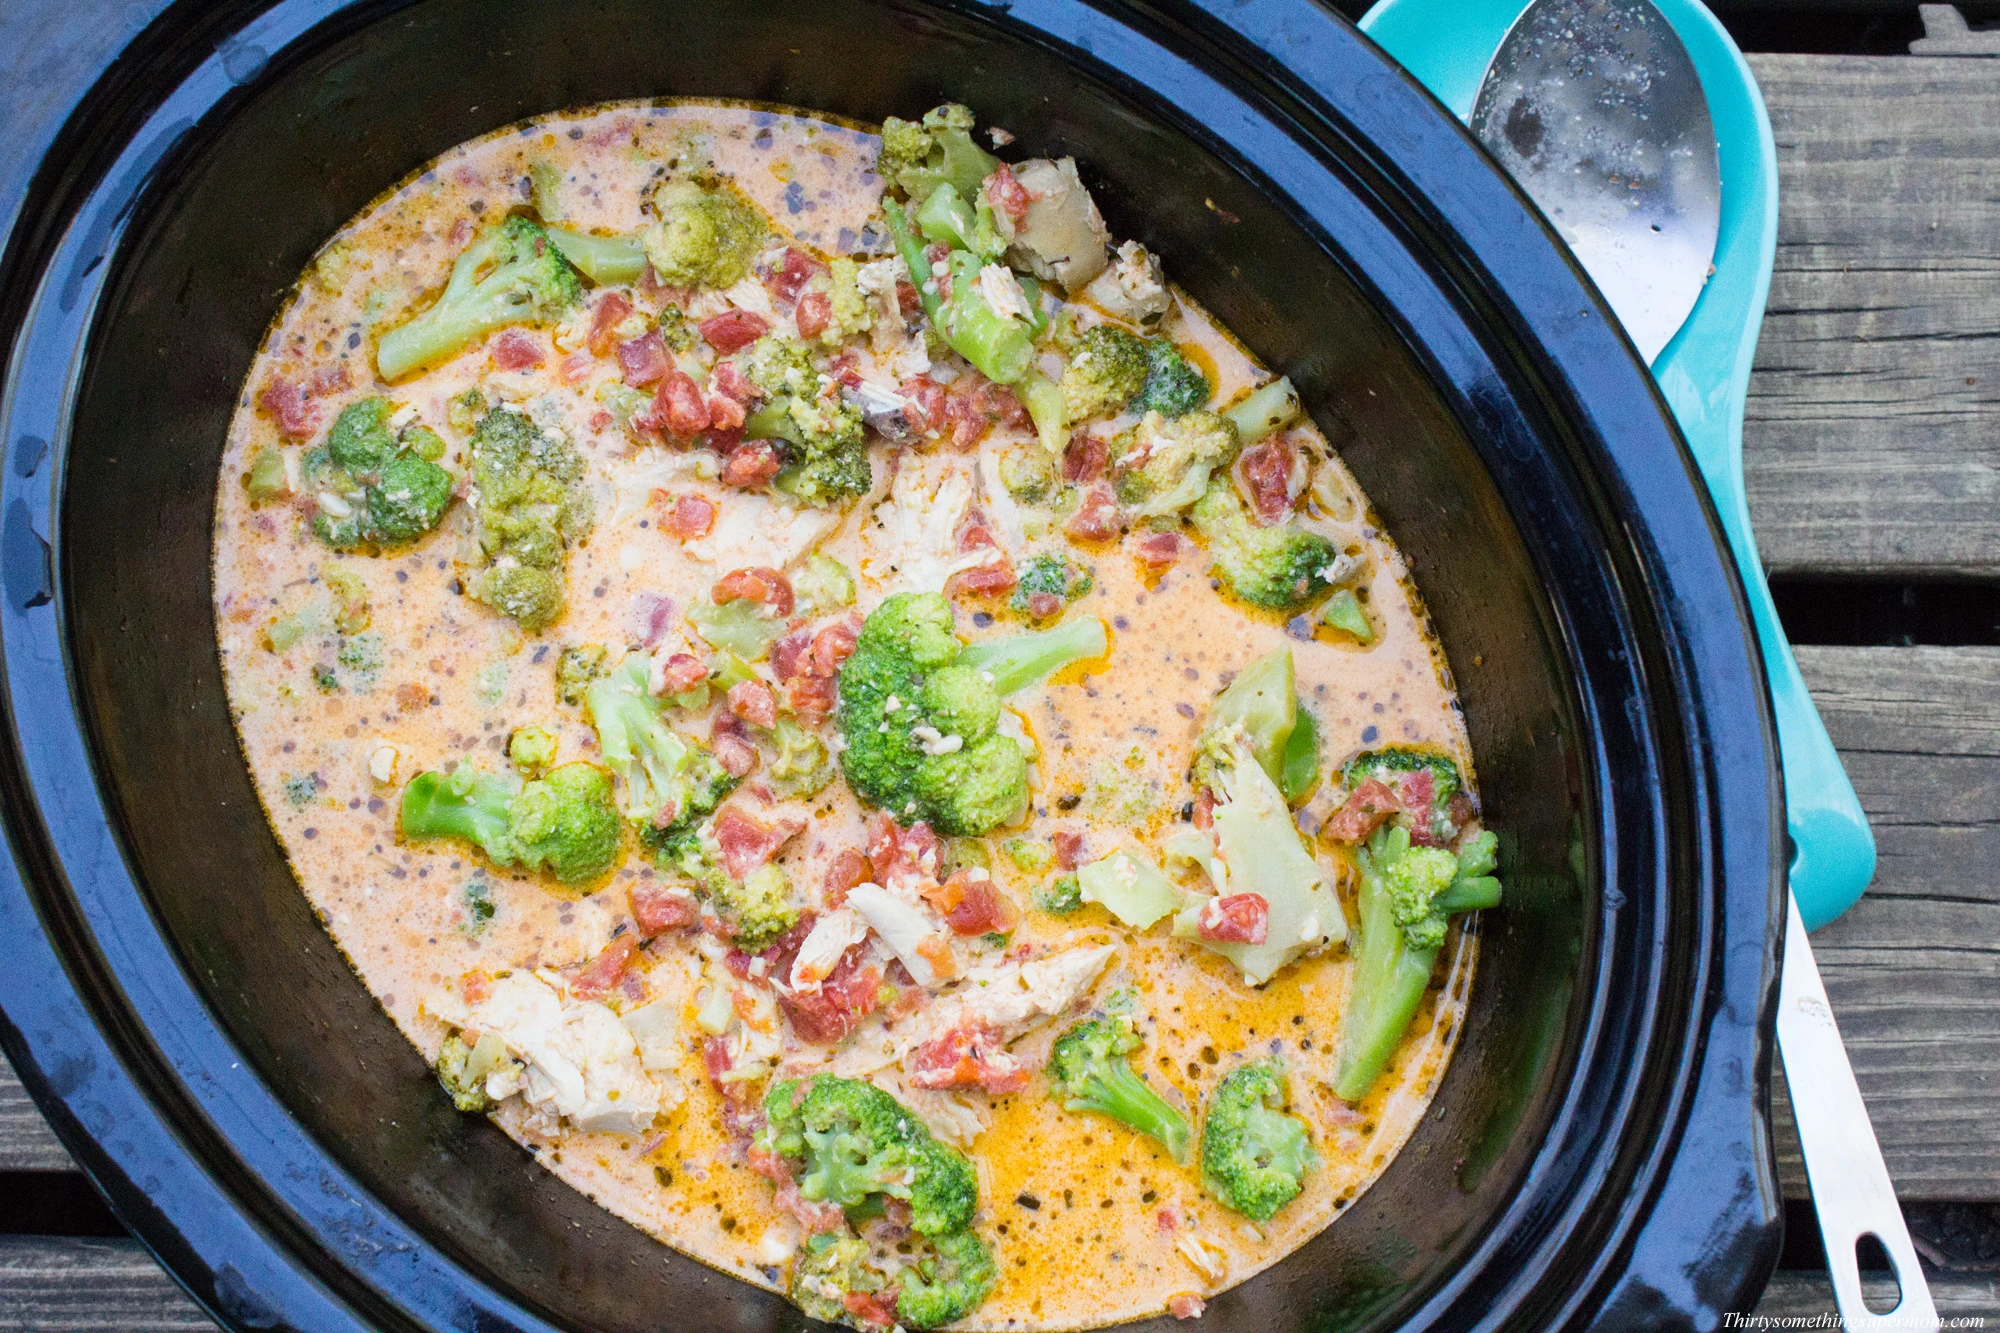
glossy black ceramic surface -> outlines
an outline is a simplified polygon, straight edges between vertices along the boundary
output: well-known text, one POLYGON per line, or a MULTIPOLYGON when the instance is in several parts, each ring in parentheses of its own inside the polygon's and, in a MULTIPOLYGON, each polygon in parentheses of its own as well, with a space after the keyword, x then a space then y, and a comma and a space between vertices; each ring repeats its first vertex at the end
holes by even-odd
POLYGON ((0 877, 0 1037, 60 1133, 130 1224, 216 1315, 236 1328, 769 1329, 802 1322, 786 1304, 663 1248, 556 1182, 484 1120, 458 1116, 314 920, 258 810, 235 744, 212 638, 208 561, 216 466, 235 393, 286 287, 324 237, 384 188, 445 147, 533 113, 614 97, 724 94, 875 118, 958 97, 1021 135, 1022 154, 1076 153, 1114 228, 1166 255, 1172 273, 1265 358, 1289 371, 1400 541, 1458 672, 1491 823, 1502 831, 1508 905, 1491 915, 1464 1040, 1425 1123, 1379 1184, 1292 1258, 1210 1303, 1204 1327, 1220 1330, 1523 1327, 1715 1327, 1721 1310, 1748 1308, 1775 1260, 1777 1198, 1766 1112, 1783 827, 1763 685, 1733 575, 1699 485, 1646 373, 1557 244, 1445 113, 1340 19, 1301 0, 1169 6, 835 0, 806 4, 433 0, 407 5, 294 0, 271 7, 176 5, 111 68, 45 159, 0 267, 0 325, 13 333, 0 496, 0 633, 8 709, 0 781, 13 854, 0 877))

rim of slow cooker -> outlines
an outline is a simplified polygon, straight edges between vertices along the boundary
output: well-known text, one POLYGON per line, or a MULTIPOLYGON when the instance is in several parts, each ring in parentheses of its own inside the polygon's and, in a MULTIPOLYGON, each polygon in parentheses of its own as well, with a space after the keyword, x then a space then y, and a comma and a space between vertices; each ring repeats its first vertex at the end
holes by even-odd
MULTIPOLYGON (((1645 813, 1661 841, 1642 895, 1605 903, 1582 969, 1590 999, 1573 1014, 1575 1064, 1597 1082, 1569 1082, 1540 1153, 1479 1247, 1412 1312, 1417 1321, 1527 1311, 1531 1290, 1566 1269, 1560 1300, 1537 1299, 1533 1317, 1555 1324, 1649 1277, 1639 1233, 1648 1214, 1700 1172, 1674 1156, 1696 1110, 1727 1099, 1710 1077, 1717 1060, 1750 1064, 1752 1142, 1766 1095, 1779 878, 1775 771, 1761 676, 1737 585, 1704 494, 1649 377, 1570 260, 1502 176, 1387 57, 1323 14, 1315 27, 1283 0, 1240 7, 1209 0, 1237 31, 1191 9, 1052 3, 998 17, 978 5, 949 5, 1059 47, 1211 147, 1227 145, 1195 123, 1199 95, 1172 102, 1106 54, 1106 36, 1160 40, 1186 68, 1179 91, 1247 102, 1286 135, 1256 167, 1282 200, 1281 170, 1332 169, 1368 199, 1417 271, 1394 305, 1351 267, 1433 376, 1486 458, 1513 444, 1557 453, 1601 537, 1600 570, 1556 569, 1534 548, 1544 596, 1567 578, 1623 590, 1627 637, 1639 661, 1584 663, 1562 617, 1554 617, 1576 691, 1645 685, 1662 706, 1634 738, 1650 757, 1644 793, 1618 789, 1591 709, 1573 705, 1597 824, 1611 811, 1645 813), (1683 1005, 1630 1001, 1612 1015, 1602 981, 1622 960, 1683 1005), (1554 1191, 1565 1153, 1592 1155, 1588 1187, 1554 1191), (1640 1131, 1631 1143, 1589 1143, 1592 1097, 1597 1121, 1640 1131), (1372 148, 1370 134, 1394 125, 1409 161, 1391 163, 1372 148), (1485 379, 1501 397, 1501 411, 1454 390, 1485 379), (1592 1054, 1621 1041, 1638 1055, 1605 1070, 1592 1054), (1665 842, 1677 812, 1685 846, 1665 842), (1717 737, 1719 719, 1753 734, 1717 737), (1726 603, 1734 617, 1695 614, 1726 603)), ((168 940, 124 923, 151 919, 104 807, 69 679, 60 567, 37 532, 57 543, 62 441, 100 287, 126 225, 194 128, 248 93, 224 68, 229 50, 257 45, 284 61, 378 17, 388 7, 290 0, 265 10, 177 5, 155 22, 86 97, 38 175, 0 268, 0 309, 35 316, 14 345, 4 412, 11 426, 47 422, 56 457, 48 475, 20 448, 0 487, 8 738, 0 782, 19 878, 0 885, 0 924, 25 937, 31 910, 57 948, 34 948, 0 985, 0 1035, 63 1138, 126 1222, 212 1310, 232 1324, 346 1326, 485 1317, 519 1327, 547 1327, 385 1210, 300 1128, 201 1004, 168 940), (304 1155, 312 1163, 308 1190, 275 1189, 271 1168, 304 1155), (95 864, 91 884, 71 883, 63 867, 95 864), (157 1040, 172 1020, 174 1050, 157 1040)), ((1738 1286, 1764 1279, 1769 1236, 1739 1260, 1738 1286)), ((1772 1215, 1773 1193, 1745 1213, 1772 1215)))

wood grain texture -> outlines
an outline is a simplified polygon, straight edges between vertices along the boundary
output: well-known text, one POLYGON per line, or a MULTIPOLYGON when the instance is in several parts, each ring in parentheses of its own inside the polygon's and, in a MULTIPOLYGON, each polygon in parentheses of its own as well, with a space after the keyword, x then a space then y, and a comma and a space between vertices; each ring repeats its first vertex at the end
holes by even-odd
POLYGON ((5 1059, 0 1057, 0 1171, 63 1171, 72 1169, 71 1159, 55 1137, 5 1059))
POLYGON ((136 1241, 120 1240, 0 1237, 0 1333, 214 1333, 216 1326, 136 1241))
MULTIPOLYGON (((1766 1316, 1804 1316, 1831 1315, 1835 1310, 1830 1282, 1825 1273, 1782 1269, 1774 1278, 1754 1313, 1766 1316)), ((1927 1278, 1933 1301, 1940 1316, 1994 1315, 2000 1308, 2000 1280, 1984 1275, 1930 1273, 1927 1278)), ((1892 1279, 1863 1280, 1865 1299, 1884 1305, 1895 1298, 1896 1289, 1892 1279)))
MULTIPOLYGON (((2000 854, 2000 648, 1799 648, 1800 665, 1877 834, 1877 877, 1860 904, 1813 936, 1813 948, 1893 1180, 1904 1199, 2000 1199, 2000 1140, 1991 1127, 2000 1063, 2000 891, 1993 869, 2000 854)), ((1799 1199, 1808 1193, 1782 1080, 1773 1101, 1779 1120, 1779 1158, 1786 1194, 1799 1199)))
POLYGON ((1774 571, 1810 574, 1887 573, 1917 575, 2000 573, 2000 437, 1990 424, 2000 404, 2000 163, 1991 128, 2000 122, 2000 81, 1991 62, 1975 59, 1760 55, 1749 58, 1771 113, 1781 178, 1777 264, 1750 391, 1745 432, 1746 487, 1763 557, 1774 571))

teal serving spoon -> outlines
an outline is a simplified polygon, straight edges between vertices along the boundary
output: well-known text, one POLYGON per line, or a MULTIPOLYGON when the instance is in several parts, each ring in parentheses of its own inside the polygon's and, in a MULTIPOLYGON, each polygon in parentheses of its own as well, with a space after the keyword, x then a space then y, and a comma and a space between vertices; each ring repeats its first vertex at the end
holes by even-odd
POLYGON ((1600 289, 1654 372, 1711 489, 1758 624, 1779 731, 1794 849, 1777 1022, 1797 1126, 1843 1326, 1858 1330, 1936 1330, 1937 1316, 1811 953, 1806 930, 1839 914, 1865 889, 1875 863, 1872 837, 1775 618, 1750 532, 1741 475, 1741 430, 1746 390, 1776 248, 1775 144, 1755 81, 1725 31, 1696 0, 1532 0, 1381 0, 1360 25, 1460 116, 1548 216, 1600 289), (1872 1236, 1889 1256, 1899 1288, 1895 1310, 1869 1311, 1861 1288, 1858 1245, 1872 1236))
MULTIPOLYGON (((1742 472, 1742 428, 1747 388, 1776 250, 1777 188, 1775 148, 1763 102, 1747 65, 1722 26, 1695 0, 1654 0, 1685 47, 1706 93, 1724 185, 1711 275, 1677 332, 1651 360, 1652 370, 1708 485, 1739 568, 1763 652, 1780 742, 1791 844, 1790 885, 1807 929, 1817 929, 1853 905, 1873 877, 1876 847, 1864 814, 1802 679, 1770 597, 1751 529, 1742 472)), ((1489 63, 1527 6, 1523 0, 1379 0, 1358 25, 1462 120, 1470 121, 1489 63)))

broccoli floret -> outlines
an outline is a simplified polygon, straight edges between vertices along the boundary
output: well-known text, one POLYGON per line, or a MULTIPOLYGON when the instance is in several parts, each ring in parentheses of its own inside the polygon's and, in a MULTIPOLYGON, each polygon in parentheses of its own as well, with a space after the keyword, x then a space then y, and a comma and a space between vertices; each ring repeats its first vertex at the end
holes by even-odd
POLYGON ((1233 462, 1239 452, 1234 428, 1226 418, 1205 411, 1191 411, 1172 419, 1150 411, 1135 428, 1120 437, 1114 467, 1115 487, 1121 501, 1143 517, 1172 515, 1203 499, 1213 475, 1233 462))
POLYGON ((241 481, 252 507, 260 507, 289 497, 293 490, 286 468, 282 450, 264 446, 259 450, 242 476, 241 481))
POLYGON ((827 325, 819 336, 821 342, 828 347, 837 347, 848 339, 868 330, 872 324, 872 309, 859 288, 859 263, 851 258, 838 256, 829 262, 826 289, 830 307, 827 325))
POLYGON ((709 900, 738 947, 752 953, 769 945, 798 922, 803 912, 787 876, 778 866, 767 863, 739 882, 724 875, 710 875, 707 884, 709 900))
POLYGON ((759 208, 731 186, 721 183, 707 184, 688 178, 673 178, 661 185, 652 198, 657 219, 640 236, 647 255, 659 279, 670 286, 728 288, 744 277, 769 224, 759 208))
POLYGON ((777 488, 812 506, 828 506, 867 493, 873 482, 862 413, 833 390, 824 392, 804 345, 796 341, 768 333, 739 357, 738 363, 746 378, 765 392, 766 400, 745 420, 745 437, 776 440, 784 466, 775 480, 777 488))
POLYGON ((1046 914, 1056 916, 1068 916, 1080 910, 1084 904, 1080 881, 1075 873, 1067 873, 1057 877, 1034 893, 1033 902, 1036 909, 1046 914))
POLYGON ((1209 544, 1212 572, 1228 584, 1236 596, 1254 605, 1288 611, 1304 606, 1329 586, 1327 574, 1339 556, 1332 542, 1289 521, 1267 528, 1252 521, 1228 478, 1216 478, 1193 507, 1191 518, 1209 544))
POLYGON ((977 146, 971 137, 977 121, 970 109, 960 104, 944 104, 926 113, 918 123, 890 117, 882 124, 882 146, 877 165, 878 173, 913 202, 923 202, 939 184, 950 183, 964 199, 973 199, 987 176, 1000 165, 998 160, 977 146))
POLYGON ((1147 383, 1149 360, 1147 346, 1143 340, 1118 326, 1098 325, 1086 330, 1077 341, 1077 348, 1059 382, 1069 423, 1117 414, 1147 383))
POLYGON ((559 739, 555 733, 539 726, 525 726, 517 729, 510 735, 507 748, 508 759, 526 779, 541 776, 553 765, 559 750, 559 739))
POLYGON ((821 553, 813 553, 790 575, 796 597, 798 613, 811 617, 823 616, 844 607, 853 605, 856 597, 856 584, 852 572, 839 560, 821 553))
POLYGON ((644 827, 673 822, 681 814, 694 748, 667 725, 660 704, 647 690, 650 660, 644 653, 631 653, 612 670, 590 684, 584 694, 605 764, 617 775, 624 789, 622 808, 627 818, 644 827))
POLYGON ((1202 1130, 1201 1163, 1205 1190, 1220 1203, 1260 1224, 1267 1221, 1301 1192, 1305 1175, 1319 1164, 1302 1120, 1285 1113, 1286 1077, 1283 1062, 1275 1056, 1243 1064, 1223 1078, 1209 1099, 1202 1130))
POLYGON ((474 1048, 467 1045, 459 1033, 453 1032, 446 1037, 434 1066, 436 1076, 458 1111, 469 1113, 479 1113, 491 1110, 494 1104, 485 1092, 483 1076, 474 1077, 468 1071, 474 1056, 474 1048))
POLYGON ((612 868, 618 857, 622 834, 609 775, 592 764, 579 762, 558 766, 541 779, 525 783, 513 773, 487 774, 461 765, 450 773, 432 771, 419 774, 405 788, 401 811, 402 832, 413 840, 453 836, 475 844, 496 865, 548 870, 564 883, 582 883, 597 879, 612 868))
POLYGON ((593 515, 581 457, 569 443, 539 429, 523 412, 497 407, 481 418, 469 444, 476 499, 478 549, 486 564, 467 581, 471 595, 532 631, 553 623, 564 610, 563 573, 567 547, 588 533, 593 515))
POLYGON ((587 686, 604 673, 608 650, 601 644, 567 645, 560 654, 555 671, 555 685, 558 699, 564 704, 572 706, 580 705, 584 700, 587 686))
POLYGON ((739 779, 727 773, 707 750, 693 748, 684 771, 678 812, 672 822, 664 826, 648 825, 640 830, 641 841, 652 854, 656 865, 664 871, 691 879, 707 887, 720 876, 701 839, 701 828, 723 799, 735 788, 739 779))
POLYGON ((766 774, 774 788, 784 795, 805 798, 818 794, 833 778, 834 768, 826 746, 816 734, 781 715, 771 735, 777 751, 766 768, 766 774))
POLYGON ((1167 418, 1180 417, 1205 406, 1211 397, 1210 386, 1203 372, 1189 362, 1171 342, 1163 338, 1146 342, 1147 368, 1144 383, 1132 405, 1134 411, 1157 412, 1167 418))
POLYGON ((1358 898, 1359 932, 1347 1010, 1341 1022, 1342 1048, 1333 1083, 1335 1094, 1352 1104, 1361 1101, 1393 1055, 1426 992, 1450 914, 1499 905, 1502 885, 1493 874, 1498 839, 1489 831, 1467 838, 1456 855, 1438 848, 1411 847, 1408 829, 1393 826, 1380 829, 1353 856, 1361 877, 1358 898))
POLYGON ((920 1330, 934 1329, 967 1316, 985 1300, 997 1280, 997 1272, 989 1250, 974 1232, 963 1230, 934 1238, 927 1250, 921 1252, 914 1263, 902 1271, 896 1314, 903 1325, 920 1330))
POLYGON ((1001 699, 1076 659, 1103 654, 1108 642, 1101 622, 1086 620, 1041 633, 963 648, 955 635, 951 604, 941 594, 900 594, 888 598, 865 622, 854 653, 841 668, 839 684, 843 771, 858 796, 904 821, 926 820, 944 834, 978 837, 1018 814, 1028 798, 1028 773, 1018 744, 997 731, 1001 699))
POLYGON ((977 1180, 965 1156, 935 1140, 921 1120, 886 1092, 865 1081, 818 1074, 805 1080, 787 1079, 772 1084, 763 1103, 768 1122, 759 1146, 790 1160, 796 1166, 799 1191, 804 1198, 860 1210, 875 1196, 891 1196, 910 1204, 912 1229, 932 1237, 959 1231, 967 1225, 977 1204, 977 1180))
POLYGON ((1199 926, 1205 899, 1182 908, 1174 924, 1175 935, 1194 939, 1237 964, 1249 984, 1261 985, 1298 957, 1346 938, 1346 923, 1342 908, 1325 873, 1303 843, 1281 790, 1262 766, 1244 728, 1239 723, 1204 738, 1204 754, 1218 802, 1213 812, 1213 831, 1229 883, 1216 885, 1217 894, 1256 894, 1264 899, 1268 909, 1266 938, 1262 942, 1216 941, 1201 937, 1199 926))
POLYGON ((807 1238, 794 1258, 788 1286, 789 1298, 810 1318, 832 1324, 861 1327, 847 1307, 846 1298, 850 1293, 871 1294, 882 1289, 887 1279, 871 1265, 868 1245, 853 1234, 822 1232, 807 1238))
POLYGON ((407 545, 436 528, 450 502, 455 484, 450 473, 433 462, 408 451, 416 441, 416 427, 397 432, 388 425, 393 407, 387 397, 375 396, 352 403, 336 419, 325 444, 308 451, 300 464, 304 488, 315 497, 314 533, 322 542, 340 551, 373 550, 407 545))
POLYGON ((1021 573, 1008 605, 1017 612, 1042 620, 1059 613, 1070 603, 1090 592, 1094 585, 1094 576, 1091 570, 1066 556, 1052 553, 1033 556, 1021 573), (1050 596, 1058 600, 1053 605, 1046 601, 1050 596))
POLYGON ((1376 781, 1396 792, 1400 803, 1391 820, 1395 825, 1426 836, 1419 840, 1449 846, 1461 831, 1451 814, 1454 801, 1464 788, 1458 767, 1448 756, 1432 751, 1394 745, 1360 753, 1341 767, 1341 779, 1350 795, 1366 782, 1376 781))
POLYGON ((392 382, 413 370, 450 357, 488 332, 511 324, 556 322, 582 299, 582 284, 576 271, 550 241, 541 224, 517 214, 481 232, 455 262, 444 291, 429 308, 381 337, 377 350, 377 367, 382 379, 392 382))
POLYGON ((1151 1088, 1124 1058, 1144 1044, 1134 1021, 1126 1014, 1080 1021, 1054 1043, 1047 1068, 1050 1096, 1070 1111, 1104 1114, 1160 1142, 1176 1163, 1188 1163, 1191 1129, 1186 1116, 1151 1088))

